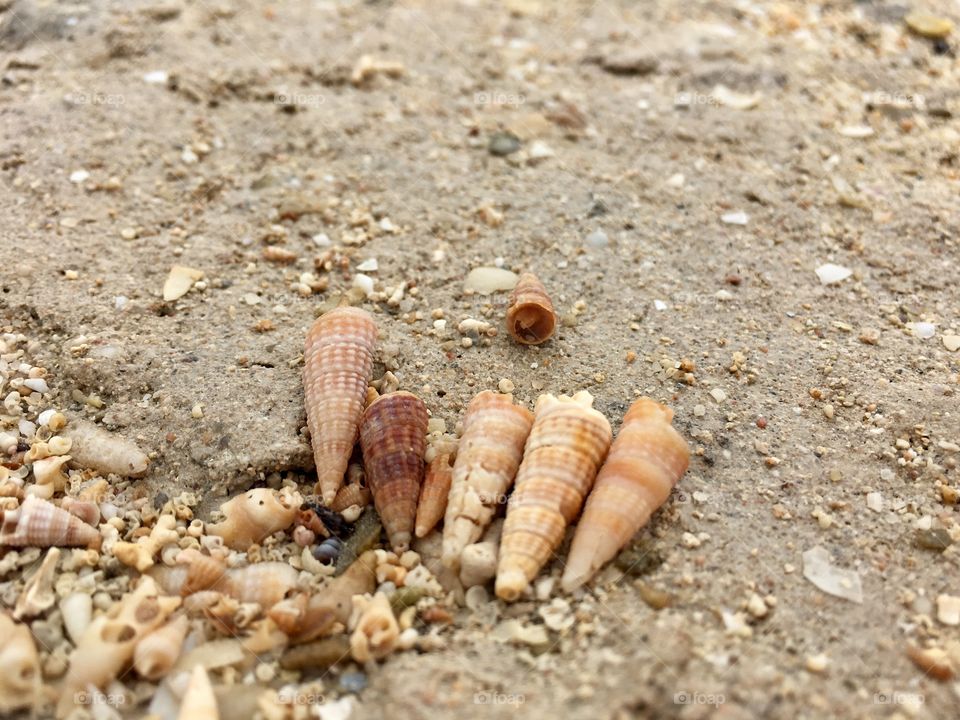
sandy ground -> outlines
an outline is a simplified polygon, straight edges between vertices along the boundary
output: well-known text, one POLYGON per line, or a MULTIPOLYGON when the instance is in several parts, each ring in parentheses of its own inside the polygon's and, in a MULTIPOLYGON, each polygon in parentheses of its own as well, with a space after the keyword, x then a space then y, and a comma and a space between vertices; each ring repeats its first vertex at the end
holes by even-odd
MULTIPOLYGON (((154 461, 133 495, 192 488, 214 505, 228 493, 291 472, 311 485, 300 372, 305 330, 323 305, 351 288, 358 264, 377 258, 374 295, 358 303, 375 313, 381 330, 382 364, 453 428, 472 395, 510 379, 517 398, 531 406, 539 393, 589 390, 616 428, 632 397, 645 393, 670 404, 695 453, 688 474, 642 539, 656 562, 639 578, 608 574, 603 589, 573 598, 578 624, 537 651, 498 643, 487 625, 464 609, 441 651, 397 655, 372 671, 352 717, 781 718, 954 717, 960 685, 926 676, 906 655, 907 646, 957 642, 959 630, 937 620, 937 596, 960 594, 956 546, 937 553, 916 544, 918 530, 945 528, 957 537, 958 352, 949 350, 958 331, 958 67, 952 37, 938 42, 908 32, 899 2, 800 3, 463 1, 459 2, 55 2, 0 0, 0 281, 0 323, 39 342, 36 361, 49 369, 57 406, 136 439, 154 461), (505 295, 467 296, 462 281, 470 268, 492 264, 540 273, 563 321, 555 339, 540 348, 518 348, 504 332, 465 348, 456 325, 467 316, 501 325, 505 295), (817 546, 862 580, 862 604, 830 596, 804 578, 801 553, 817 546), (204 272, 198 287, 176 301, 162 302, 161 287, 175 263, 204 272), (842 281, 824 286, 814 270, 829 262, 853 271, 842 281), (520 147, 505 157, 490 153, 491 137, 506 130, 520 147), (643 601, 651 588, 668 593, 672 604, 658 612, 643 601), (268 247, 290 251, 290 265, 266 260, 268 247)), ((495 611, 538 623, 534 603, 495 611)), ((960 7, 944 1, 923 7, 956 20, 960 7)))

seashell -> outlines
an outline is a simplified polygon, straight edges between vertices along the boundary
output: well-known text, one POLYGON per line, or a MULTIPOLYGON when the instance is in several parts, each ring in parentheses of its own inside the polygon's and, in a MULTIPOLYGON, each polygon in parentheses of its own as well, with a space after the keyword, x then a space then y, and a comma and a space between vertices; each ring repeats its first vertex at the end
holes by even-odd
POLYGON ((524 446, 533 422, 533 414, 525 408, 514 404, 512 396, 484 390, 472 399, 467 408, 463 423, 463 433, 459 444, 444 521, 443 534, 443 563, 454 571, 458 571, 460 554, 466 546, 479 540, 513 482, 522 459, 524 446))
POLYGON ((222 591, 227 582, 227 565, 220 556, 206 555, 195 549, 185 549, 177 557, 177 564, 187 567, 186 574, 180 585, 179 592, 180 596, 186 596, 203 591, 210 590, 222 591))
POLYGON ((136 444, 118 434, 110 432, 98 425, 84 420, 72 421, 61 435, 71 441, 71 452, 73 465, 94 470, 103 475, 114 474, 124 477, 140 477, 146 473, 149 460, 136 444))
MULTIPOLYGON (((177 564, 170 566, 165 565, 155 565, 148 570, 146 574, 153 578, 161 589, 167 594, 174 595, 182 595, 181 591, 187 580, 189 573, 189 566, 181 564, 177 564)), ((183 593, 184 596, 190 593, 183 593)))
POLYGON ((527 345, 538 345, 548 340, 554 333, 556 325, 556 317, 552 303, 543 285, 535 274, 525 272, 520 277, 511 295, 506 315, 507 332, 518 342, 527 345))
POLYGON ((368 406, 360 420, 360 441, 366 471, 376 508, 393 549, 399 553, 408 549, 413 533, 418 500, 423 474, 423 457, 426 449, 427 409, 422 400, 409 392, 399 391, 381 396, 368 406))
POLYGON ((92 618, 92 597, 86 592, 75 592, 61 599, 59 607, 63 619, 63 623, 72 642, 76 645, 90 623, 92 618))
POLYGON ((603 415, 592 407, 593 397, 583 390, 572 397, 543 395, 537 401, 533 426, 526 444, 524 457, 517 475, 516 485, 509 502, 501 540, 496 582, 496 595, 507 602, 517 599, 561 543, 566 528, 578 513, 610 446, 612 433, 609 423, 603 415))
POLYGON ((0 649, 0 713, 6 715, 16 710, 31 707, 38 708, 41 700, 42 682, 38 652, 31 631, 26 625, 14 622, 12 618, 4 612, 0 612, 0 649))
POLYGON ((280 659, 279 664, 284 670, 326 670, 350 657, 351 649, 350 641, 346 635, 337 635, 297 646, 288 650, 280 659))
POLYGON ((97 529, 85 523, 77 517, 45 500, 29 495, 18 509, 3 511, 0 526, 0 546, 29 547, 49 547, 53 546, 70 547, 86 546, 96 548, 100 546, 101 536, 97 529))
POLYGON ((245 550, 251 545, 260 543, 275 532, 286 529, 293 524, 302 501, 298 493, 289 493, 279 492, 266 488, 257 488, 232 498, 220 507, 226 519, 217 524, 206 526, 206 533, 222 537, 225 545, 233 550, 245 550))
POLYGON ((689 449, 684 439, 672 426, 673 410, 645 396, 633 403, 625 415, 622 426, 598 475, 593 489, 587 499, 582 517, 576 529, 561 582, 563 589, 568 592, 588 581, 604 564, 615 556, 637 531, 647 523, 652 513, 665 502, 673 487, 686 470, 689 462, 689 449))
POLYGON ((153 566, 155 556, 165 545, 178 542, 177 521, 173 515, 167 514, 159 517, 148 535, 142 536, 134 543, 122 541, 116 543, 113 547, 113 555, 124 564, 135 568, 142 573, 153 566))
POLYGON ((339 623, 345 626, 350 618, 353 596, 372 592, 375 587, 375 575, 377 560, 375 552, 367 551, 351 564, 343 574, 335 578, 320 592, 310 597, 297 628, 291 635, 291 642, 298 643, 307 642, 327 634, 339 623))
POLYGON ((228 571, 228 580, 224 592, 244 603, 255 603, 266 610, 284 598, 288 592, 297 586, 299 572, 289 564, 282 562, 262 562, 228 571))
POLYGON ((23 461, 27 464, 32 464, 39 460, 47 458, 51 455, 47 442, 39 441, 32 444, 23 456, 23 461))
POLYGON ((169 673, 180 654, 189 626, 189 622, 186 615, 181 614, 173 620, 151 632, 138 642, 134 650, 133 663, 138 673, 143 677, 150 680, 158 680, 169 673))
POLYGON ((34 461, 32 467, 35 480, 37 484, 50 486, 55 492, 62 492, 65 490, 68 480, 63 471, 64 464, 71 459, 71 455, 62 455, 58 456, 52 456, 39 460, 34 461))
POLYGON ((57 716, 63 718, 73 710, 75 694, 90 685, 99 688, 118 677, 123 668, 131 661, 135 647, 140 640, 162 624, 169 614, 179 606, 181 599, 160 595, 154 580, 145 575, 134 590, 126 595, 105 613, 96 617, 82 635, 72 656, 57 711, 57 716))
POLYGON ((94 527, 99 523, 101 516, 100 509, 96 502, 81 500, 68 496, 66 496, 61 499, 59 504, 60 508, 79 518, 84 522, 94 527))
POLYGON ((51 500, 54 496, 55 493, 53 484, 32 484, 24 487, 24 496, 33 496, 45 500, 51 500))
POLYGON ((266 613, 268 618, 275 623, 278 628, 289 636, 293 636, 299 632, 300 624, 305 614, 309 597, 308 593, 299 593, 291 597, 282 600, 272 606, 266 613))
POLYGON ((460 556, 460 566, 459 579, 464 588, 468 588, 479 585, 484 585, 496 576, 497 559, 499 547, 499 540, 502 533, 503 519, 498 517, 491 524, 480 541, 466 546, 460 556))
POLYGON ((313 556, 322 563, 327 564, 333 563, 339 555, 344 544, 337 538, 332 538, 326 539, 313 549, 313 556))
POLYGON ((334 500, 340 486, 357 438, 360 418, 363 412, 367 389, 372 376, 373 357, 377 338, 377 327, 371 315, 359 308, 339 307, 319 317, 308 332, 305 345, 303 378, 306 410, 318 479, 315 491, 322 496, 324 504, 329 506, 334 500))
POLYGON ((372 500, 372 494, 369 488, 358 483, 351 483, 341 487, 329 508, 336 512, 341 513, 350 507, 355 506, 362 508, 370 504, 372 500))
POLYGON ((352 633, 350 637, 350 646, 353 659, 361 663, 385 658, 395 649, 400 632, 398 624, 386 595, 379 591, 371 599, 358 595, 353 598, 353 610, 350 622, 352 633))
POLYGON ((219 713, 216 698, 206 670, 202 664, 197 664, 193 669, 190 680, 182 699, 178 716, 178 720, 219 720, 219 713))
POLYGON ((453 475, 452 458, 450 453, 438 455, 427 465, 424 482, 420 494, 415 523, 415 533, 418 538, 425 537, 436 525, 445 513, 453 475))
POLYGON ((35 573, 30 577, 16 603, 13 615, 15 619, 20 620, 26 617, 35 617, 53 606, 56 601, 56 595, 54 591, 54 584, 57 564, 61 554, 59 548, 51 547, 47 552, 42 563, 35 573))
POLYGON ((297 525, 294 528, 291 534, 291 539, 300 547, 306 548, 314 544, 316 540, 316 533, 305 526, 297 525))
POLYGON ((69 437, 59 436, 54 436, 47 442, 49 454, 58 456, 68 454, 72 448, 73 442, 69 437))

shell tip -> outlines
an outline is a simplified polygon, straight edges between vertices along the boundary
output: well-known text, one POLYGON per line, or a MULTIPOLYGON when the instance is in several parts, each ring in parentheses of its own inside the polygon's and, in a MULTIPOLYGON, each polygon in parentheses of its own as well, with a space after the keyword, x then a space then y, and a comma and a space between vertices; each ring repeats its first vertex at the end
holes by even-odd
POLYGON ((523 572, 519 570, 506 570, 498 573, 495 586, 495 591, 498 598, 507 602, 512 602, 519 598, 528 583, 526 578, 523 572))

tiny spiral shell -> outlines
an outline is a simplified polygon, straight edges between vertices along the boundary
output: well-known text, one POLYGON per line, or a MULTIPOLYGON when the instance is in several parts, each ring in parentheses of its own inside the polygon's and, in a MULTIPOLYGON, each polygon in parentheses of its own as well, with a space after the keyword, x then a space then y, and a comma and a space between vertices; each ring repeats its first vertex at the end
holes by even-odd
POLYGON ((179 595, 185 596, 204 591, 211 590, 222 591, 228 582, 227 567, 222 558, 210 555, 206 555, 195 549, 187 549, 180 552, 176 559, 177 566, 162 574, 166 577, 157 577, 162 587, 172 587, 167 584, 168 577, 179 582, 179 595), (186 567, 186 576, 181 576, 176 571, 176 567, 186 567))
POLYGON ((459 443, 444 520, 442 563, 449 568, 458 571, 460 555, 466 546, 477 541, 491 520, 514 480, 523 455, 523 449, 533 422, 533 414, 527 409, 513 403, 512 396, 484 390, 472 399, 467 408, 463 423, 463 433, 459 443))
POLYGON ((181 649, 189 627, 189 622, 187 616, 181 614, 173 620, 151 632, 138 642, 134 650, 133 664, 139 674, 143 677, 150 680, 157 680, 163 677, 170 671, 180 654, 181 649))
POLYGON ((665 502, 675 484, 686 470, 689 462, 689 448, 683 438, 672 426, 673 410, 649 398, 639 398, 629 409, 624 417, 623 424, 598 475, 593 489, 588 497, 582 517, 576 529, 562 580, 564 591, 570 591, 588 581, 600 567, 612 558, 649 519, 652 513, 665 502))
POLYGON ((358 596, 353 599, 353 613, 350 624, 353 630, 350 639, 351 654, 356 661, 361 663, 382 659, 395 650, 400 633, 399 626, 391 608, 389 601, 384 593, 378 591, 371 600, 363 596, 358 596))
POLYGON ((225 516, 225 520, 220 523, 206 526, 207 534, 220 536, 229 548, 237 550, 246 550, 250 545, 259 543, 277 531, 284 530, 294 523, 302 498, 296 493, 290 494, 282 493, 266 488, 257 488, 232 498, 221 506, 221 510, 225 516))
POLYGON ((340 487, 357 437, 360 418, 363 412, 367 389, 371 376, 378 329, 370 313, 357 308, 339 307, 319 317, 308 332, 305 345, 303 378, 307 418, 318 478, 315 491, 322 496, 324 504, 331 505, 340 487))
POLYGON ((410 392, 398 391, 381 396, 369 405, 360 420, 360 441, 367 475, 377 511, 382 521, 391 545, 397 553, 408 549, 413 533, 418 500, 423 473, 423 459, 426 447, 426 435, 428 415, 424 402, 410 392))
POLYGON ((562 541, 566 528, 578 513, 610 446, 612 431, 606 418, 592 407, 593 397, 584 390, 572 397, 543 395, 537 400, 534 423, 527 441, 523 461, 519 469, 515 488, 509 502, 502 535, 495 588, 497 596, 506 601, 515 600, 526 588, 562 541))
POLYGON ((258 563, 229 571, 227 588, 223 591, 243 603, 256 603, 266 610, 284 598, 289 591, 296 587, 299 574, 297 570, 287 563, 270 561, 258 563))
POLYGON ((101 539, 100 534, 96 528, 83 522, 81 519, 43 499, 33 496, 28 496, 20 507, 13 510, 4 511, 0 525, 0 546, 29 547, 49 547, 53 546, 72 547, 85 546, 98 549, 101 539))
POLYGON ((548 340, 554 333, 556 325, 556 317, 552 303, 541 281, 533 273, 524 273, 520 277, 512 293, 506 315, 507 329, 511 336, 520 344, 538 345, 548 340))
POLYGON ((453 468, 451 464, 451 454, 445 453, 435 457, 427 466, 416 514, 415 531, 416 537, 421 538, 426 536, 436 525, 445 513, 453 475, 453 468))
POLYGON ((203 664, 197 664, 193 669, 190 680, 182 699, 178 716, 178 720, 219 720, 219 712, 216 698, 206 670, 203 664))
POLYGON ((330 507, 332 511, 340 513, 352 506, 365 507, 372 501, 372 493, 365 483, 365 475, 361 481, 355 482, 351 482, 341 487, 330 507))

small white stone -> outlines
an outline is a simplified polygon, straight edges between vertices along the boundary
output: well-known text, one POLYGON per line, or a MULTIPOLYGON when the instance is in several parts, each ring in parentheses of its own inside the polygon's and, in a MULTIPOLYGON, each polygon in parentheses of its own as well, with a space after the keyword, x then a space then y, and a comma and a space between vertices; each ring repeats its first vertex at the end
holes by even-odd
POLYGON ((49 392, 49 388, 46 382, 43 378, 29 378, 23 381, 23 385, 33 391, 43 393, 49 392))
POLYGON ((84 182, 90 177, 90 173, 82 168, 71 173, 69 177, 70 182, 75 184, 79 184, 84 182))
POLYGON ((960 347, 960 335, 954 334, 944 334, 942 337, 942 343, 947 350, 951 352, 956 352, 960 347))
POLYGON ((848 138, 861 139, 874 135, 874 129, 868 126, 861 125, 859 126, 844 126, 839 131, 841 135, 848 138))
POLYGON ((940 622, 946 625, 955 626, 960 625, 960 597, 943 594, 937 596, 937 617, 940 622))
POLYGON ((114 301, 115 309, 119 311, 124 310, 128 302, 128 297, 121 295, 114 297, 114 301))
POLYGON ((666 180, 666 185, 670 187, 679 188, 683 187, 685 183, 685 176, 681 173, 676 173, 666 180))
POLYGON ((745 226, 749 221, 749 216, 743 211, 724 213, 721 217, 721 221, 726 224, 745 226))
POLYGON ((805 668, 810 672, 819 674, 825 672, 829 665, 829 659, 826 655, 821 653, 821 654, 806 657, 805 668))
POLYGON ((596 230, 587 235, 585 241, 588 246, 594 249, 601 249, 606 248, 609 244, 609 239, 606 233, 601 230, 596 230))
POLYGON ((834 284, 842 281, 848 278, 852 275, 852 270, 845 267, 830 263, 826 263, 816 268, 815 271, 822 285, 827 285, 834 284))
POLYGON ((866 502, 868 509, 869 509, 875 512, 881 512, 884 504, 882 494, 879 492, 871 492, 866 495, 866 502))
POLYGON ((925 340, 934 337, 936 331, 936 327, 934 323, 926 322, 916 322, 908 325, 912 330, 913 333, 917 338, 925 340))
POLYGON ((478 267, 469 272, 464 284, 464 290, 472 291, 485 295, 500 291, 511 290, 515 287, 519 277, 509 270, 493 267, 478 267))
POLYGON ((694 415, 697 417, 704 417, 706 413, 706 407, 702 404, 696 404, 694 407, 694 415))
POLYGON ((262 298, 255 293, 251 292, 243 295, 243 300, 246 304, 251 305, 257 305, 262 302, 262 298))
POLYGON ((319 233, 319 234, 312 236, 312 240, 317 247, 321 247, 323 248, 330 247, 332 243, 329 237, 324 233, 319 233))
POLYGON ((756 593, 752 593, 747 602, 747 610, 750 615, 756 618, 763 618, 768 614, 769 609, 763 599, 756 593))
POLYGON ((721 388, 716 388, 711 390, 709 394, 718 404, 724 402, 727 398, 726 394, 721 388))
POLYGON ((660 300, 654 300, 654 306, 657 311, 663 311, 667 309, 667 304, 660 300))
POLYGON ((358 272, 353 279, 353 287, 356 287, 360 289, 368 296, 373 293, 375 284, 373 278, 367 275, 358 272))
POLYGON ((378 269, 378 263, 377 258, 369 258, 357 266, 357 270, 361 272, 376 272, 378 269))
POLYGON ((168 73, 163 70, 156 70, 143 74, 143 80, 149 84, 165 84, 168 80, 168 73))
POLYGON ((198 155, 188 146, 183 148, 181 155, 181 161, 185 164, 195 164, 199 159, 198 155))

